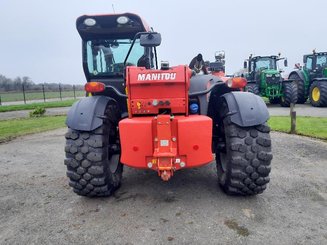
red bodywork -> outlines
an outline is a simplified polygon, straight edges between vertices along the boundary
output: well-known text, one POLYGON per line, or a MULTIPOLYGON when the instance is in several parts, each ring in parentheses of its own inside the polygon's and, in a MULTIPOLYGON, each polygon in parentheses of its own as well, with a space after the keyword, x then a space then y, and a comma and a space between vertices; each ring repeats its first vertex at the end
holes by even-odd
POLYGON ((144 68, 136 67, 128 67, 126 75, 127 81, 126 87, 128 98, 129 118, 121 120, 119 124, 119 128, 121 144, 121 162, 131 167, 140 168, 149 168, 157 171, 163 180, 167 180, 172 176, 174 171, 183 168, 190 168, 200 166, 208 163, 213 160, 211 148, 212 138, 212 121, 210 117, 199 115, 189 115, 188 110, 188 93, 190 82, 191 71, 185 66, 178 66, 167 70, 148 70, 144 68))

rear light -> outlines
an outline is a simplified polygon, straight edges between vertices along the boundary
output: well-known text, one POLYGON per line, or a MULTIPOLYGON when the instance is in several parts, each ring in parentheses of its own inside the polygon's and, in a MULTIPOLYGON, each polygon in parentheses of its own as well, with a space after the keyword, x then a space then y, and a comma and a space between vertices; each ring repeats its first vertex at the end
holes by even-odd
POLYGON ((247 84, 247 80, 245 78, 241 77, 233 77, 235 78, 231 78, 226 81, 228 82, 226 82, 228 87, 233 88, 244 88, 247 84))
POLYGON ((87 83, 86 83, 84 87, 86 92, 93 93, 97 92, 101 92, 105 90, 105 84, 104 84, 100 82, 89 82, 87 83))

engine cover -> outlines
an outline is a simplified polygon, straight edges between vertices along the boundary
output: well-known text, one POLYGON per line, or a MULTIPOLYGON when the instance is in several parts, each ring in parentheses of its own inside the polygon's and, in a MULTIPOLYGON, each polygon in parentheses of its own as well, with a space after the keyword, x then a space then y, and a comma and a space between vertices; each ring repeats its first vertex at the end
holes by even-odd
POLYGON ((181 66, 173 67, 167 70, 152 70, 141 67, 127 67, 127 89, 128 99, 129 115, 130 119, 134 115, 159 114, 163 109, 173 114, 188 114, 188 93, 190 81, 190 69, 186 66, 181 66))

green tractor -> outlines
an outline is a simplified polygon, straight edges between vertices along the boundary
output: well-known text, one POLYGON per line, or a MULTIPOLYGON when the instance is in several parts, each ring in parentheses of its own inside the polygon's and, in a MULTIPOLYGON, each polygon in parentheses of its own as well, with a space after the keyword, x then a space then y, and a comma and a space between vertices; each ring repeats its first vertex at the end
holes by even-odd
POLYGON ((282 78, 281 73, 282 72, 278 67, 278 61, 284 60, 284 66, 287 67, 287 58, 281 58, 280 55, 276 56, 254 56, 250 55, 249 59, 244 62, 244 69, 247 69, 247 71, 244 75, 248 81, 246 88, 247 91, 268 98, 271 104, 279 104, 284 107, 289 107, 291 103, 296 103, 297 99, 297 88, 296 83, 291 80, 286 80, 282 78))
POLYGON ((320 52, 318 53, 314 50, 312 54, 304 55, 303 60, 304 66, 302 67, 297 63, 295 67, 299 70, 296 70, 290 73, 289 78, 290 79, 297 81, 298 87, 298 99, 297 103, 303 104, 307 101, 308 97, 312 106, 319 107, 327 107, 327 52, 320 52))

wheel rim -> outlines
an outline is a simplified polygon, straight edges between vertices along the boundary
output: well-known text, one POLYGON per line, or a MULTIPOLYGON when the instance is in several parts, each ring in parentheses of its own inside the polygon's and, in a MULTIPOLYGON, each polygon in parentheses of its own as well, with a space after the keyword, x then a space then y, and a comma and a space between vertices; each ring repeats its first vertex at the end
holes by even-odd
POLYGON ((315 102, 319 101, 320 97, 320 89, 318 87, 314 87, 314 89, 312 91, 312 98, 315 102))

